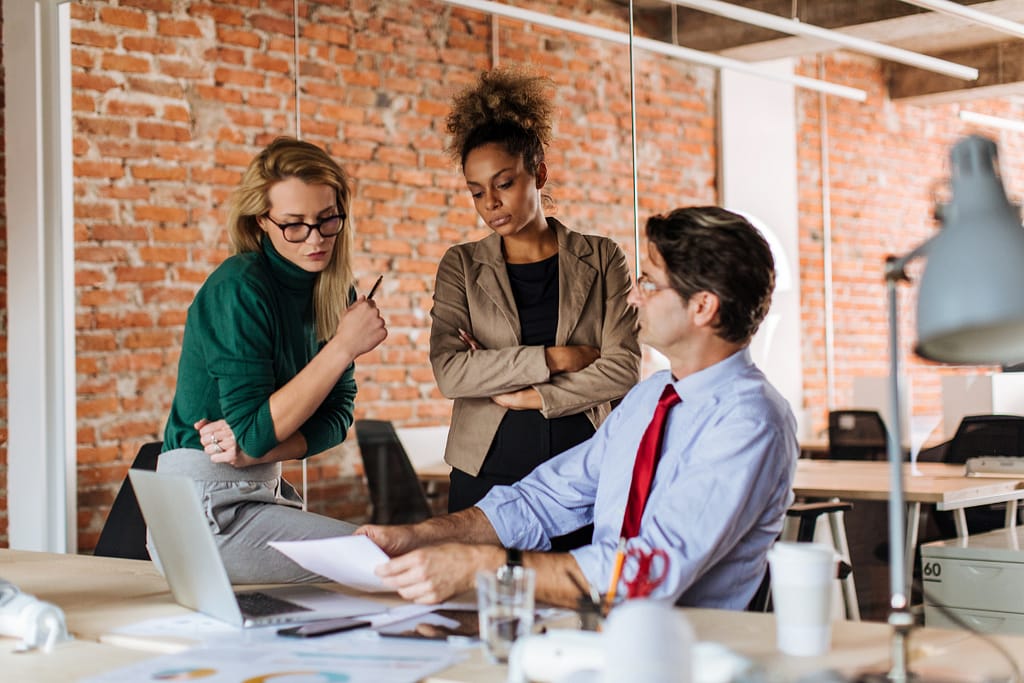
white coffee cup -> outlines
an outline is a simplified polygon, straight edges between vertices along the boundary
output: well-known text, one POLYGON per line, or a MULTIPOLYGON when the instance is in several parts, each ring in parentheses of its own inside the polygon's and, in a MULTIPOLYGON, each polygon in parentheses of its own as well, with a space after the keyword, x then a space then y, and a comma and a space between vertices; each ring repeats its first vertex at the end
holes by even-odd
POLYGON ((642 681, 646 683, 690 683, 693 678, 692 648, 696 639, 692 628, 685 616, 670 603, 648 599, 633 599, 613 608, 604 625, 606 667, 601 683, 621 683, 625 681, 642 681))
POLYGON ((777 542, 768 553, 774 611, 776 616, 777 647, 785 654, 801 656, 816 656, 827 653, 831 644, 831 616, 833 587, 837 572, 838 556, 833 548, 825 544, 777 542))

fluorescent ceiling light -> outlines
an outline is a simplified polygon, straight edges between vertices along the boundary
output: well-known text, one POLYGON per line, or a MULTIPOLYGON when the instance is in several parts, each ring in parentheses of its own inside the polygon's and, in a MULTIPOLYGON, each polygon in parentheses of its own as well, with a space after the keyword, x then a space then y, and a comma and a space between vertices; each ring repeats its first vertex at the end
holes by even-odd
POLYGON ((934 57, 812 25, 717 0, 666 0, 672 4, 685 6, 745 23, 786 33, 823 40, 869 55, 965 80, 976 80, 979 74, 977 69, 934 57))
MULTIPOLYGON (((634 47, 695 63, 721 69, 725 69, 793 84, 799 87, 862 102, 866 100, 868 94, 863 90, 797 75, 774 73, 760 69, 753 64, 663 42, 635 36, 631 40, 634 47)), ((523 9, 485 0, 441 0, 445 3, 548 27, 624 45, 630 45, 630 34, 523 9)))
POLYGON ((970 111, 961 110, 959 113, 959 118, 964 121, 990 127, 1018 132, 1024 132, 1024 122, 970 111))
POLYGON ((947 0, 902 0, 903 2, 952 16, 1024 39, 1024 25, 1004 18, 947 0))

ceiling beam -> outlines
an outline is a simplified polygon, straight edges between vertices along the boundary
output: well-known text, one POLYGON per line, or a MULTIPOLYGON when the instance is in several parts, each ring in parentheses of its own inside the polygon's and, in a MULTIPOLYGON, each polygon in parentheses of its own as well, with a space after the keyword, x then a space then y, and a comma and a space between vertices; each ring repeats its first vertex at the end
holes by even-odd
MULTIPOLYGON (((738 4, 748 9, 752 9, 826 28, 833 29, 923 13, 927 11, 908 4, 891 0, 839 0, 835 1, 819 0, 797 3, 797 14, 792 14, 794 3, 790 0, 749 0, 738 4)), ((677 27, 679 44, 695 49, 715 52, 788 37, 787 34, 712 15, 696 10, 679 7, 677 11, 677 27)), ((646 3, 641 7, 634 6, 635 22, 643 34, 659 40, 671 41, 671 9, 666 1, 659 6, 646 3)), ((630 0, 612 0, 617 4, 628 6, 630 0)), ((966 0, 966 5, 983 0, 966 0)))
POLYGON ((1017 40, 1009 40, 943 53, 941 57, 979 68, 980 76, 976 81, 968 82, 896 64, 887 64, 887 76, 889 94, 892 99, 917 104, 929 104, 961 101, 982 98, 1024 94, 1024 42, 1017 40))

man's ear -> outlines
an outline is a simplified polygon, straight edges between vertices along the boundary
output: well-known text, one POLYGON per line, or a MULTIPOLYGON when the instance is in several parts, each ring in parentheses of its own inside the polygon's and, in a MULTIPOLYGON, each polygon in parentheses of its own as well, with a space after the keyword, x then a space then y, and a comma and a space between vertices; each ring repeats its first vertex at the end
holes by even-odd
POLYGON ((712 326, 716 322, 720 306, 720 301, 718 296, 711 292, 705 291, 699 291, 691 297, 691 303, 694 319, 694 324, 698 326, 712 326))
POLYGON ((546 163, 542 161, 538 164, 535 177, 536 181, 536 189, 542 189, 546 183, 548 171, 547 168, 546 163))

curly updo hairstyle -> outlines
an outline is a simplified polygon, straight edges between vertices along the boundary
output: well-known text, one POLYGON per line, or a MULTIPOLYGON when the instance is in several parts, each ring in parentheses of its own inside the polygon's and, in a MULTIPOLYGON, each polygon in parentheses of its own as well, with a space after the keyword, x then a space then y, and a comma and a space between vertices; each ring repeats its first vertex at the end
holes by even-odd
POLYGON ((503 145, 509 154, 521 156, 526 170, 535 175, 540 163, 544 161, 544 151, 551 139, 553 114, 554 110, 549 91, 552 84, 549 78, 529 74, 516 68, 499 68, 481 73, 478 83, 462 91, 453 98, 452 108, 446 120, 446 127, 450 137, 447 150, 453 159, 463 166, 469 153, 484 144, 495 143, 503 145))

